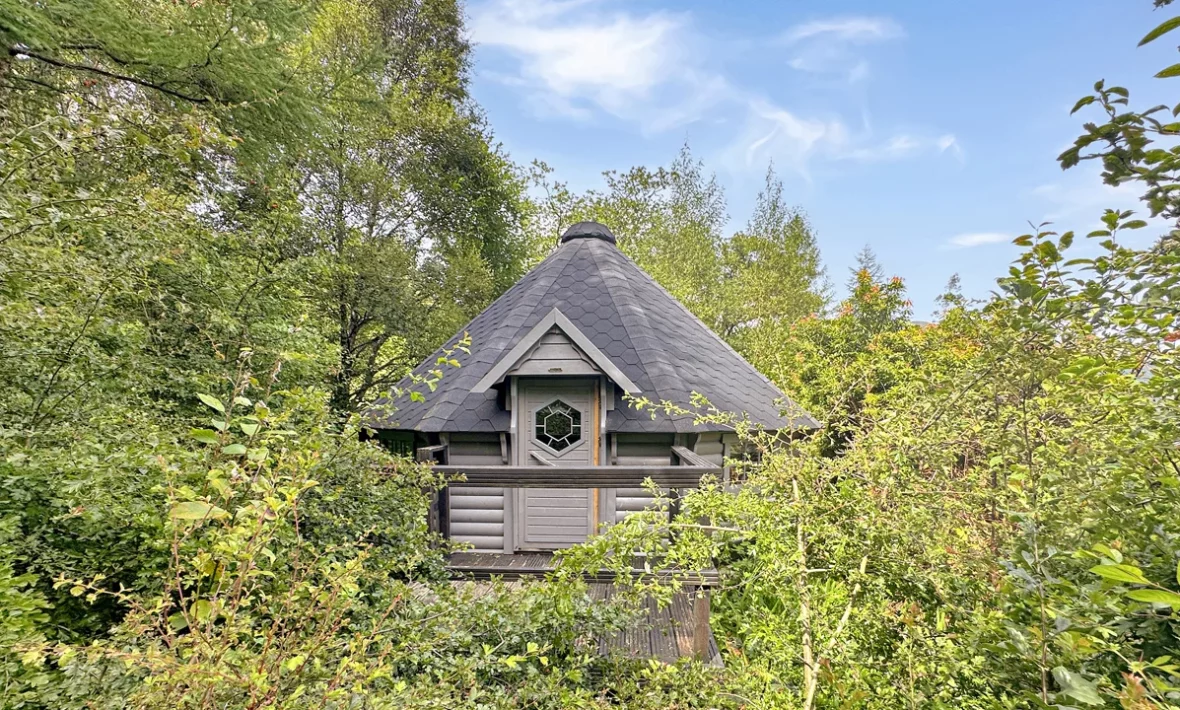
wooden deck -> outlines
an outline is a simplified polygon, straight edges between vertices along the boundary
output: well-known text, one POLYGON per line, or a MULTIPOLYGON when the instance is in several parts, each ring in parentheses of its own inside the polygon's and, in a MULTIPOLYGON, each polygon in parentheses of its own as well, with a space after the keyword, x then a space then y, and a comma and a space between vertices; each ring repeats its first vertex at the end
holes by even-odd
MULTIPOLYGON (((651 599, 646 600, 646 617, 639 623, 609 637, 598 639, 600 652, 604 655, 616 654, 635 659, 654 658, 667 663, 673 663, 683 658, 698 657, 709 666, 722 667, 723 663, 716 641, 709 626, 704 624, 703 655, 697 652, 697 641, 694 630, 697 626, 694 616, 694 592, 681 591, 675 594, 671 603, 661 608, 651 599)), ((614 585, 610 583, 590 583, 589 590, 592 599, 605 600, 610 598, 614 585)))
MULTIPOLYGON (((710 666, 723 666, 716 641, 708 624, 708 597, 697 600, 696 595, 706 595, 708 588, 716 585, 716 572, 708 569, 686 583, 686 589, 676 593, 671 603, 661 608, 652 598, 645 601, 646 613, 641 622, 611 636, 598 639, 599 652, 606 656, 616 654, 631 658, 653 658, 669 663, 685 658, 697 657, 710 666)), ((554 569, 553 555, 549 553, 505 554, 464 552, 451 554, 448 565, 453 585, 467 587, 478 597, 492 593, 495 588, 488 580, 499 579, 503 581, 506 589, 516 589, 529 579, 540 579, 554 569)), ((609 600, 615 592, 612 574, 605 573, 588 577, 588 594, 592 600, 609 600)), ((640 568, 633 571, 637 574, 646 574, 640 568)))

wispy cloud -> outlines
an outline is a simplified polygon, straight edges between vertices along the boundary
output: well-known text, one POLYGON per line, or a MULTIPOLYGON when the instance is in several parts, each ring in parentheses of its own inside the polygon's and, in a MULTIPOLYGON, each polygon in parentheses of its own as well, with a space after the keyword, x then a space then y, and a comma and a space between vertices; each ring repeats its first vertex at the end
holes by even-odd
POLYGON ((857 83, 865 80, 870 74, 870 64, 855 47, 862 45, 905 37, 901 26, 893 20, 883 17, 847 16, 815 20, 794 26, 779 36, 778 43, 792 48, 793 53, 787 64, 797 71, 844 76, 849 83, 857 83))
POLYGON ((1044 184, 1032 189, 1031 194, 1044 204, 1045 210, 1041 219, 1053 222, 1076 220, 1080 218, 1088 218, 1096 223, 1105 209, 1132 209, 1141 214, 1146 212, 1145 206, 1138 203, 1138 195, 1133 185, 1128 184, 1113 186, 1104 184, 1097 175, 1085 174, 1085 181, 1063 182, 1044 184))
POLYGON ((836 156, 842 159, 848 159, 866 162, 873 162, 903 159, 925 153, 950 153, 962 159, 963 153, 955 136, 948 134, 935 137, 925 137, 906 134, 899 134, 880 144, 864 146, 847 150, 836 156))
POLYGON ((977 232, 957 235, 947 240, 945 247, 958 249, 975 247, 992 244, 1008 242, 1013 238, 1006 233, 992 232, 977 232))
MULTIPOLYGON (((470 7, 470 31, 481 55, 480 75, 512 88, 535 113, 546 118, 587 121, 607 116, 633 124, 644 134, 656 134, 707 119, 738 127, 721 158, 733 170, 762 169, 770 159, 806 177, 811 161, 881 162, 948 153, 963 158, 954 135, 909 133, 880 137, 867 124, 853 133, 841 115, 817 115, 802 97, 783 104, 721 72, 708 57, 725 46, 697 30, 690 14, 664 11, 648 11, 606 0, 485 0, 470 7)), ((802 71, 824 74, 834 67, 850 81, 864 81, 870 74, 866 59, 845 52, 845 47, 903 36, 901 27, 887 18, 841 17, 805 23, 763 42, 780 48, 788 44, 795 56, 789 63, 802 71)))
POLYGON ((904 37, 904 32, 901 26, 891 19, 882 17, 849 16, 817 20, 797 25, 787 30, 781 37, 782 43, 793 44, 806 39, 821 37, 832 40, 848 42, 869 42, 904 37))
POLYGON ((532 104, 556 114, 584 118, 596 109, 618 117, 643 120, 652 102, 660 101, 669 114, 690 118, 698 112, 692 108, 706 106, 714 100, 711 96, 724 87, 719 77, 702 76, 692 57, 687 15, 664 12, 638 13, 604 11, 598 3, 582 0, 498 0, 473 7, 470 25, 472 37, 477 45, 506 52, 516 60, 517 74, 497 72, 486 75, 526 91, 532 104), (679 95, 691 98, 674 101, 663 100, 670 86, 686 87, 691 82, 704 87, 705 91, 681 91, 679 95))
POLYGON ((1114 186, 1102 183, 1097 168, 1072 170, 1058 182, 1040 185, 1028 193, 1036 202, 1032 222, 1050 222, 1052 230, 1059 232, 1073 230, 1082 235, 1092 230, 1104 228, 1101 218, 1106 209, 1131 210, 1136 218, 1146 220, 1147 227, 1124 234, 1122 238, 1132 242, 1147 243, 1175 227, 1170 221, 1159 217, 1152 218, 1148 207, 1141 199, 1142 189, 1132 182, 1114 186))
POLYGON ((930 136, 899 134, 883 140, 875 139, 870 129, 853 134, 843 120, 806 118, 784 107, 764 99, 752 99, 749 103, 746 128, 727 151, 727 162, 732 169, 741 170, 754 168, 772 160, 777 164, 786 166, 805 177, 809 177, 809 163, 820 158, 836 161, 871 163, 898 161, 928 155, 951 154, 962 160, 963 153, 954 135, 930 136))
POLYGON ((771 159, 788 166, 800 174, 807 175, 807 163, 815 153, 830 150, 836 146, 847 144, 848 132, 843 123, 837 120, 825 121, 800 117, 788 109, 764 99, 751 99, 749 103, 745 135, 732 145, 730 150, 731 162, 741 150, 740 168, 748 168, 763 164, 771 159))

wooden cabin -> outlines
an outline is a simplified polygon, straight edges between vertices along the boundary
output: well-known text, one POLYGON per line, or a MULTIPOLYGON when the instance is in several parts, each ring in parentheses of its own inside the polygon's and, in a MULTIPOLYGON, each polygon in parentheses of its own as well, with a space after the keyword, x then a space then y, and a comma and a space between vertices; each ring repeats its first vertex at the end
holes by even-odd
MULTIPOLYGON (((641 487, 647 477, 670 489, 694 487, 705 473, 721 474, 724 460, 739 442, 723 425, 693 423, 693 416, 638 411, 625 400, 626 394, 687 406, 696 391, 722 411, 743 413, 754 423, 774 431, 818 426, 812 419, 617 248, 615 236, 603 225, 584 221, 567 229, 554 252, 468 324, 444 349, 469 334, 470 354, 455 354, 462 367, 447 370, 435 390, 418 402, 406 396, 378 402, 366 419, 384 441, 435 461, 440 471, 466 476, 441 494, 431 523, 453 540, 469 544, 474 552, 504 555, 552 550, 580 543, 600 528, 648 505, 652 496, 641 487)), ((416 368, 419 376, 435 368, 441 349, 416 368)))

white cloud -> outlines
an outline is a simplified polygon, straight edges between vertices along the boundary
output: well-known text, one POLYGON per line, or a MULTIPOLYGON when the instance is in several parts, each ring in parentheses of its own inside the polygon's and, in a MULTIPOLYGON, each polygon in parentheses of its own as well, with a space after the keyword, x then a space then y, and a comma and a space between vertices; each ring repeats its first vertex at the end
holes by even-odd
POLYGON ((691 121, 703 106, 709 105, 724 84, 719 77, 702 76, 690 53, 691 42, 687 16, 665 12, 646 13, 605 12, 599 3, 582 0, 496 0, 472 8, 470 26, 473 40, 480 46, 505 52, 517 60, 518 76, 497 72, 484 75, 524 89, 533 105, 560 115, 585 118, 593 108, 618 117, 642 120, 656 113, 646 109, 672 86, 703 85, 706 91, 683 91, 689 100, 661 101, 666 112, 660 126, 668 125, 667 115, 679 115, 691 121))
POLYGON ((869 63, 864 60, 859 60, 848 72, 848 79, 849 83, 855 83, 866 80, 869 75, 869 63))
POLYGON ((1007 234, 995 232, 978 232, 972 233, 961 234, 950 238, 947 242, 948 248, 970 248, 984 245, 1007 242, 1013 238, 1007 234))
POLYGON ((852 47, 903 37, 904 33, 900 25, 890 19, 881 17, 838 17, 812 21, 792 27, 778 38, 778 43, 792 47, 796 53, 788 62, 788 66, 798 71, 847 77, 848 83, 856 83, 864 80, 869 74, 870 64, 852 47))
POLYGON ((949 134, 933 137, 900 133, 883 141, 875 140, 870 129, 854 135, 842 120, 835 118, 825 120, 801 117, 795 112, 763 99, 753 99, 749 103, 746 131, 731 146, 727 153, 727 162, 733 170, 748 170, 772 160, 779 165, 785 165, 805 177, 809 175, 809 163, 816 158, 843 161, 868 163, 898 161, 920 156, 950 153, 962 159, 962 152, 955 137, 949 134))
POLYGON ((791 28, 781 36, 783 43, 791 44, 807 39, 819 37, 847 42, 869 42, 896 38, 905 36, 901 26, 889 18, 853 16, 818 20, 801 24, 791 28))
MULTIPOLYGON (((963 156, 953 135, 901 134, 882 140, 867 124, 853 136, 842 117, 809 113, 803 96, 784 106, 719 72, 709 52, 729 47, 696 32, 690 14, 646 10, 605 0, 487 0, 470 8, 470 30, 481 59, 479 75, 512 88, 533 112, 545 118, 585 121, 607 116, 633 124, 644 134, 664 132, 703 120, 734 125, 738 132, 723 151, 723 161, 735 171, 762 170, 769 159, 807 177, 811 161, 818 159, 863 162, 889 161, 942 153, 963 156)), ((824 73, 835 67, 840 81, 862 81, 869 76, 869 62, 845 52, 846 46, 902 36, 901 28, 888 18, 843 17, 800 24, 773 41, 780 46, 787 41, 798 55, 789 63, 801 71, 824 73)))
POLYGON ((908 135, 902 134, 893 137, 883 144, 852 150, 839 157, 870 162, 882 160, 893 160, 911 156, 924 148, 925 142, 908 135))
POLYGON ((847 143, 847 130, 842 122, 835 120, 826 121, 799 117, 792 111, 763 99, 751 99, 748 105, 749 111, 745 135, 730 147, 731 161, 738 151, 742 151, 741 168, 749 168, 763 164, 771 159, 789 166, 801 174, 807 175, 807 162, 815 152, 822 150, 828 151, 847 143))
POLYGON ((1104 184, 1096 173, 1084 174, 1084 180, 1071 183, 1060 182, 1040 185, 1030 192, 1046 206, 1041 219, 1053 222, 1075 220, 1079 218, 1087 218, 1096 222, 1105 209, 1133 209, 1142 216, 1146 211, 1146 206, 1138 202, 1138 194, 1132 185, 1113 186, 1104 184))

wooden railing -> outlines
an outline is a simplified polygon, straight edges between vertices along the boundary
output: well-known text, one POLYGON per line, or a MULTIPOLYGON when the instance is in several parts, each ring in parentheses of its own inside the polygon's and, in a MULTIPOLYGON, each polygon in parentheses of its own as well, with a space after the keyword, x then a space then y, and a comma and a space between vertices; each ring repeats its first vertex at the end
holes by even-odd
MULTIPOLYGON (((435 471, 443 475, 445 479, 467 487, 509 488, 520 487, 561 488, 615 488, 641 487, 648 479, 664 489, 685 489, 698 487, 702 477, 709 475, 722 476, 722 468, 684 447, 673 446, 670 464, 650 466, 588 466, 570 467, 550 465, 519 466, 503 465, 450 465, 447 444, 418 448, 415 455, 418 461, 433 463, 435 471)), ((448 529, 448 489, 444 487, 433 495, 429 522, 431 529, 445 534, 448 529)), ((678 496, 673 496, 670 515, 675 513, 679 503, 678 496)))
POLYGON ((447 476, 465 476, 460 485, 478 487, 534 487, 559 488, 640 487, 649 478, 657 485, 667 488, 696 488, 703 476, 709 474, 720 475, 721 467, 710 464, 705 466, 599 466, 583 467, 511 466, 435 465, 434 470, 447 476))

